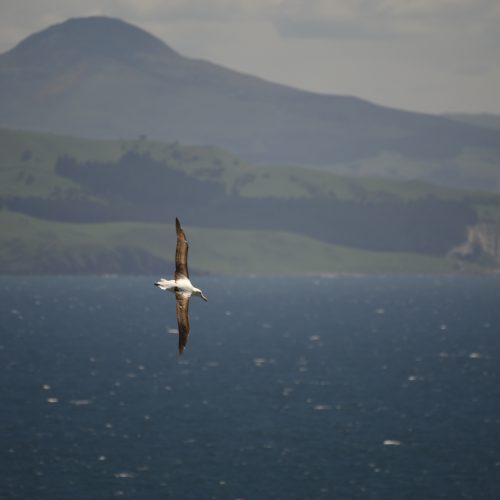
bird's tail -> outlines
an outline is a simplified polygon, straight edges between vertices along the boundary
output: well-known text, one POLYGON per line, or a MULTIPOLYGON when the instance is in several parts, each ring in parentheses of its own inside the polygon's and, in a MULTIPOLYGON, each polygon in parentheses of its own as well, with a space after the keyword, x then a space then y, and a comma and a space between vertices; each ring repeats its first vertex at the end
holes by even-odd
POLYGON ((162 290, 168 290, 170 287, 171 289, 170 283, 169 281, 163 278, 153 284, 162 290))

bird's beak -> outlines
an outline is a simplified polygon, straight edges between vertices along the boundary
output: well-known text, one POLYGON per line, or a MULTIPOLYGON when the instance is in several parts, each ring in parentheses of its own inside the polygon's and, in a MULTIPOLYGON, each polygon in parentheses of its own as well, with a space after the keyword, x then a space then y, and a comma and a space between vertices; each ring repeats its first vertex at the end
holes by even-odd
POLYGON ((201 293, 201 298, 205 301, 207 302, 208 301, 207 297, 202 294, 201 293))

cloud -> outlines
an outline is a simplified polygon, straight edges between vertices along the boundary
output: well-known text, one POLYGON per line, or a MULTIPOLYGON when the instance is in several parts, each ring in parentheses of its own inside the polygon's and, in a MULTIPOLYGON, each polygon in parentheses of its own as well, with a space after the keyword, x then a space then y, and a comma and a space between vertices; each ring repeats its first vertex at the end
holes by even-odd
POLYGON ((338 0, 334 2, 323 0, 290 0, 286 2, 288 8, 275 15, 274 20, 277 29, 283 36, 303 38, 363 38, 384 39, 397 37, 434 36, 438 37, 442 35, 458 37, 468 33, 479 35, 483 33, 498 33, 498 24, 500 20, 500 9, 496 0, 441 0, 437 2, 433 0, 338 0))
POLYGON ((0 27, 9 31, 9 35, 3 34, 3 40, 11 38, 14 26, 19 33, 29 29, 36 30, 69 17, 100 14, 121 17, 146 27, 150 24, 169 26, 175 23, 200 21, 205 24, 229 22, 250 24, 270 22, 281 36, 288 38, 325 38, 386 40, 397 37, 428 36, 443 37, 476 36, 480 39, 487 36, 496 36, 499 40, 500 6, 497 0, 278 0, 176 0, 88 0, 84 3, 68 0, 11 0, 1 6, 2 19, 0 27))

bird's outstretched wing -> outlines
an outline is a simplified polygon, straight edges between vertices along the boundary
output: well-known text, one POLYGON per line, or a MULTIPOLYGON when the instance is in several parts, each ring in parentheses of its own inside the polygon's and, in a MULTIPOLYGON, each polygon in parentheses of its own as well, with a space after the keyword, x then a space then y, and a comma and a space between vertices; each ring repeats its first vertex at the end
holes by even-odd
POLYGON ((182 354, 187 344, 190 330, 189 317, 188 312, 189 302, 191 294, 189 293, 176 291, 176 313, 178 326, 179 338, 179 354, 182 354))
POLYGON ((175 280, 182 278, 189 278, 187 259, 188 261, 188 250, 189 246, 184 232, 177 217, 176 219, 176 224, 177 242, 175 260, 176 269, 175 270, 175 280))

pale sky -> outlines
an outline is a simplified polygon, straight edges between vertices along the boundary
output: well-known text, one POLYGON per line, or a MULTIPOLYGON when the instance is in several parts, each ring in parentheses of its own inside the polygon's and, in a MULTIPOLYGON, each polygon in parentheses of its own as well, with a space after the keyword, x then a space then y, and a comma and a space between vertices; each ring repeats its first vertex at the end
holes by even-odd
POLYGON ((351 95, 392 107, 434 113, 453 112, 500 113, 500 0, 85 0, 0 0, 0 53, 6 51, 30 34, 71 17, 102 15, 116 17, 145 29, 185 56, 204 59, 273 81, 304 89, 325 93, 351 95))

